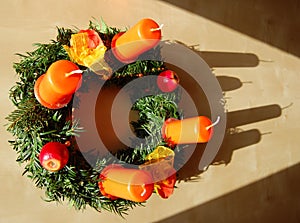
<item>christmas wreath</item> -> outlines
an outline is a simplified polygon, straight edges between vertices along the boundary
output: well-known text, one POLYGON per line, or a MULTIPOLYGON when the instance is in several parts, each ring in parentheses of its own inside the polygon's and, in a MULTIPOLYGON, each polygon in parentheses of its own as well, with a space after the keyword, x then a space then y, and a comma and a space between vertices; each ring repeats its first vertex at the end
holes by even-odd
MULTIPOLYGON (((182 117, 177 105, 181 91, 177 88, 179 79, 175 72, 168 69, 160 55, 160 48, 157 44, 161 37, 161 27, 151 19, 144 19, 129 30, 120 30, 116 28, 107 26, 104 22, 90 21, 89 26, 84 30, 64 28, 57 28, 57 38, 46 44, 39 43, 35 45, 35 50, 26 54, 18 54, 21 60, 13 66, 20 80, 10 90, 9 97, 16 108, 7 118, 8 122, 8 130, 15 138, 9 142, 17 153, 17 162, 24 165, 24 175, 32 179, 37 187, 45 190, 45 200, 61 202, 66 201, 77 210, 84 209, 89 206, 99 211, 106 210, 121 215, 126 214, 128 210, 138 205, 143 205, 153 192, 163 198, 168 198, 173 192, 176 180, 176 167, 173 159, 179 160, 180 145, 185 143, 181 136, 177 134, 176 126, 182 117), (147 76, 155 77, 144 82, 130 92, 132 104, 131 111, 135 111, 138 115, 137 120, 130 122, 134 132, 139 140, 132 142, 131 146, 126 146, 102 155, 96 151, 81 151, 76 138, 85 132, 85 127, 74 116, 74 110, 80 108, 82 102, 80 95, 86 94, 91 91, 90 85, 100 84, 103 90, 121 89, 133 81, 147 76), (126 39, 141 38, 135 40, 136 45, 124 44, 126 39), (136 37, 138 30, 144 32, 143 36, 136 37), (86 160, 87 154, 92 154, 93 160, 86 160), (138 94, 146 96, 136 98, 138 94)), ((196 119, 202 123, 201 136, 197 142, 204 142, 210 139, 213 125, 208 118, 201 116, 196 119)), ((100 109, 102 108, 102 101, 98 96, 100 109)))

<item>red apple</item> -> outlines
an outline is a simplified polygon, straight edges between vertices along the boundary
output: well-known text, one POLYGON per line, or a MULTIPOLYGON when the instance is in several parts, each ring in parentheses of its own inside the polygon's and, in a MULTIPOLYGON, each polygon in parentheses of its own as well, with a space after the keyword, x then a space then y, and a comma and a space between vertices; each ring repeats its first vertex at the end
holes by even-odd
POLYGON ((96 31, 91 29, 86 29, 88 30, 80 30, 79 33, 87 33, 88 37, 88 48, 93 49, 94 49, 99 45, 103 45, 103 43, 100 37, 96 31))
POLYGON ((178 86, 179 82, 179 79, 177 75, 174 71, 170 70, 166 70, 162 72, 158 75, 157 82, 157 84, 159 88, 162 92, 171 92, 175 90, 178 86))
POLYGON ((67 164, 69 157, 69 152, 67 148, 64 144, 57 142, 49 142, 43 146, 39 155, 39 159, 42 166, 46 169, 53 172, 57 171, 61 169, 67 164))

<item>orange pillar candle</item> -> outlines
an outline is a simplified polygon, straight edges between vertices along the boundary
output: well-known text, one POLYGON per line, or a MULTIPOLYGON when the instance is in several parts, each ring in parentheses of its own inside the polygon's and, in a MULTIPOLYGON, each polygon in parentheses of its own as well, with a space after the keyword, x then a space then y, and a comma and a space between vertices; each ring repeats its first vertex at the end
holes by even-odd
POLYGON ((69 103, 72 98, 73 94, 81 84, 82 72, 77 65, 67 60, 59 60, 51 64, 46 73, 40 76, 37 80, 34 87, 34 92, 37 99, 42 105, 48 108, 53 109, 58 109, 63 107, 69 103))
POLYGON ((211 139, 213 132, 213 126, 219 122, 219 116, 216 122, 212 123, 210 119, 205 116, 197 116, 199 117, 194 117, 181 120, 173 119, 173 118, 166 120, 162 128, 162 136, 168 141, 172 144, 182 144, 199 143, 203 143, 207 142, 211 139))
POLYGON ((133 62, 138 56, 152 48, 156 46, 159 42, 161 38, 161 30, 162 26, 159 26, 154 20, 147 18, 141 20, 135 25, 126 32, 121 32, 114 36, 111 44, 113 52, 116 58, 122 62, 133 62))
POLYGON ((151 174, 145 171, 137 169, 133 169, 125 168, 119 165, 109 165, 108 167, 104 168, 100 175, 101 180, 99 183, 99 187, 102 194, 112 199, 121 198, 137 202, 143 202, 147 200, 152 194, 154 189, 154 185, 153 180, 151 174))

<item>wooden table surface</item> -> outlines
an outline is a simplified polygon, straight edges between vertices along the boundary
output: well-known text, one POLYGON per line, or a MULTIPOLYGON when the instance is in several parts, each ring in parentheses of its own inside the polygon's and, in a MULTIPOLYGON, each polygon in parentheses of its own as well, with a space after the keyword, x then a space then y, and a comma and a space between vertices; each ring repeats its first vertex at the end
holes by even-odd
MULTIPOLYGON (((17 79, 11 64, 19 60, 15 54, 33 50, 32 43, 41 42, 45 43, 56 36, 56 26, 86 28, 91 17, 102 18, 110 25, 122 28, 132 26, 143 17, 151 17, 163 25, 163 40, 175 40, 194 47, 198 53, 212 69, 224 92, 227 113, 227 128, 236 130, 227 133, 215 161, 196 181, 180 182, 173 196, 165 201, 153 195, 144 208, 133 209, 126 218, 129 222, 300 222, 300 147, 300 124, 299 120, 300 104, 299 88, 300 76, 300 48, 299 39, 300 21, 297 15, 300 5, 299 0, 281 1, 243 1, 203 1, 191 0, 187 1, 121 0, 92 0, 32 1, 11 0, 1 4, 0 13, 0 46, 1 52, 0 83, 1 87, 0 100, 1 147, 0 154, 0 219, 1 223, 20 222, 43 223, 54 222, 121 222, 126 221, 110 213, 98 213, 90 209, 79 213, 66 205, 44 202, 41 198, 43 191, 38 190, 29 179, 21 176, 23 169, 15 161, 16 155, 7 142, 12 137, 6 130, 4 118, 14 109, 8 98, 8 92, 17 79)), ((197 173, 197 164, 200 155, 196 152, 192 157, 189 165, 182 171, 187 177, 197 173)))

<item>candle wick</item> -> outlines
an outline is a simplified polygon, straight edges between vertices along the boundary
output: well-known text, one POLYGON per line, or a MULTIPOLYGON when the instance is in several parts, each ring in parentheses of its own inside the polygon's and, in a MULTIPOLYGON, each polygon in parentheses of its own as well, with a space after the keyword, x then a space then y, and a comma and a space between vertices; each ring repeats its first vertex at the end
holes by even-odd
POLYGON ((151 32, 161 30, 163 28, 164 24, 162 24, 157 28, 151 28, 150 31, 153 31, 151 32))
POLYGON ((210 125, 206 127, 206 130, 208 130, 212 127, 218 124, 220 120, 220 116, 218 116, 216 121, 210 125))
POLYGON ((81 70, 74 70, 68 73, 66 73, 66 77, 68 77, 74 74, 80 74, 84 72, 81 70))

